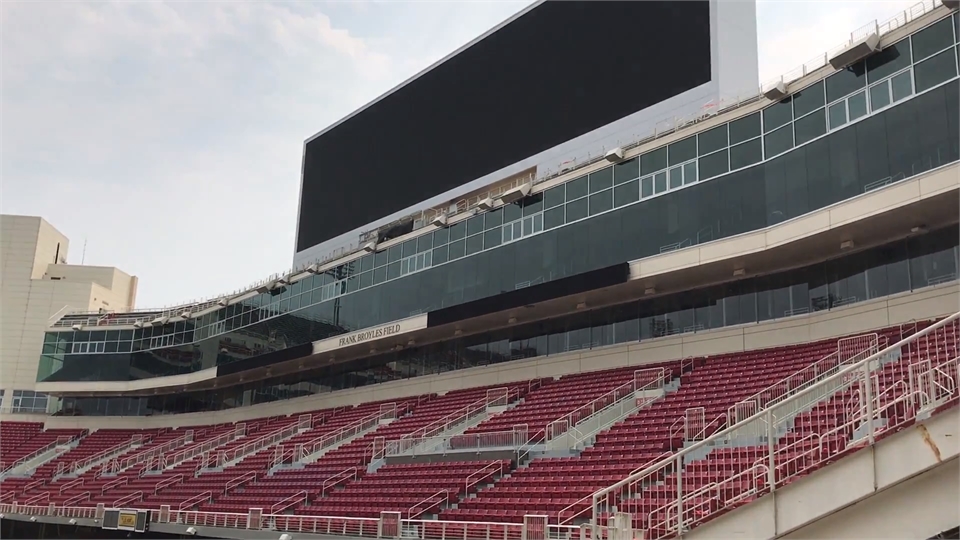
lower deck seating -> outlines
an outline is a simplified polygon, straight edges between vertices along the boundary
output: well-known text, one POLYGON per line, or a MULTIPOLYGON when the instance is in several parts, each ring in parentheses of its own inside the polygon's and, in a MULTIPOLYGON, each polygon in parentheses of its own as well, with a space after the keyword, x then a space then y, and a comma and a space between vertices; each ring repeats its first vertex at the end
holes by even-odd
MULTIPOLYGON (((525 514, 547 515, 551 522, 572 523, 591 512, 591 495, 679 449, 686 441, 701 439, 725 427, 729 408, 838 350, 837 340, 718 355, 662 364, 668 376, 680 385, 584 441, 584 449, 574 456, 514 460, 478 459, 474 452, 450 453, 439 462, 402 464, 378 462, 387 441, 429 432, 452 413, 484 397, 488 387, 312 412, 312 428, 243 457, 222 470, 205 470, 194 456, 150 474, 152 460, 135 462, 117 474, 86 473, 81 485, 67 486, 60 480, 37 486, 37 479, 8 479, 1 487, 12 489, 19 500, 49 491, 49 502, 71 501, 83 505, 123 503, 144 508, 195 508, 200 510, 245 513, 251 508, 261 508, 266 512, 312 516, 377 517, 381 511, 397 511, 405 518, 439 517, 444 520, 521 523, 525 514), (396 408, 396 419, 367 426, 368 431, 352 432, 324 453, 314 443, 378 414, 384 406, 396 408), (296 447, 297 463, 276 466, 274 457, 296 447), (373 461, 378 469, 367 471, 373 461)), ((510 385, 511 394, 524 401, 466 431, 473 434, 491 433, 523 421, 539 432, 550 422, 633 379, 635 366, 568 376, 560 379, 510 385)), ((854 387, 802 412, 776 442, 778 472, 811 461, 813 439, 834 449, 848 445, 856 427, 847 425, 861 390, 854 387)), ((875 395, 881 396, 881 407, 901 396, 909 365, 923 360, 942 361, 957 357, 958 336, 951 330, 939 341, 907 349, 876 372, 875 395)), ((703 459, 688 462, 683 470, 685 489, 694 490, 751 468, 767 447, 742 446, 716 449, 703 459)), ((639 526, 656 526, 657 513, 675 493, 676 477, 666 473, 635 495, 618 500, 618 507, 634 513, 639 526)), ((229 449, 298 420, 293 416, 248 422, 247 436, 220 446, 229 449)), ((195 447, 236 429, 232 423, 197 428, 195 441, 176 450, 195 447)), ((747 474, 742 482, 727 482, 725 489, 733 493, 746 493, 755 481, 747 474)), ((157 434, 143 449, 183 432, 172 430, 157 434)), ((895 327, 880 337, 898 342, 902 329, 895 327)), ((905 412, 898 405, 883 413, 892 419, 905 412)), ((48 466, 37 471, 41 477, 50 473, 48 466)))

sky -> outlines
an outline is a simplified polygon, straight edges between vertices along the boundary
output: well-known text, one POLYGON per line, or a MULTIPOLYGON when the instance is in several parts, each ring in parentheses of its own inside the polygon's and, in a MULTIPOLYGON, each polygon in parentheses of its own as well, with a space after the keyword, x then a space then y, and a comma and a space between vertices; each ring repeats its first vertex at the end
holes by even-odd
MULTIPOLYGON (((22 2, 6 0, 0 4, 0 212, 44 217, 71 240, 68 263, 114 266, 139 277, 138 308, 162 307, 231 292, 289 268, 293 257, 303 141, 527 6, 526 1, 471 1, 213 2, 22 2)), ((760 81, 776 78, 846 40, 850 32, 875 19, 887 20, 917 1, 801 1, 757 0, 760 81)))

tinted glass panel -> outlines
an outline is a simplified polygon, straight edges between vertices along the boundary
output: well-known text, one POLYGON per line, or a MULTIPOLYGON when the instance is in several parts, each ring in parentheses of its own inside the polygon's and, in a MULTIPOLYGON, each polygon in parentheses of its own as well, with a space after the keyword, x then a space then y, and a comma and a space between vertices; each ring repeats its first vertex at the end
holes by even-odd
POLYGON ((646 177, 641 179, 641 196, 644 198, 654 195, 653 184, 653 177, 646 177))
POLYGON ((588 191, 588 181, 587 177, 582 177, 566 183, 566 200, 571 201, 587 195, 588 191))
POLYGON ((592 215, 606 211, 611 209, 613 205, 613 190, 605 190, 607 191, 600 192, 590 196, 589 201, 589 209, 590 215, 592 215))
POLYGON ((673 165, 685 162, 697 157, 697 141, 696 137, 691 137, 669 145, 668 149, 669 159, 669 164, 673 165))
POLYGON ((739 169, 756 163, 762 160, 762 139, 758 138, 751 141, 734 146, 730 148, 730 166, 731 170, 739 169))
POLYGON ((564 203, 565 199, 564 185, 561 185, 556 187, 549 189, 544 192, 544 204, 545 208, 550 208, 564 203))
POLYGON ((635 158, 625 162, 614 165, 614 180, 617 184, 637 178, 639 175, 639 158, 635 158))
POLYGON ((729 168, 728 158, 728 151, 724 150, 707 156, 700 158, 699 163, 699 178, 703 180, 728 172, 729 168))
POLYGON ((795 121, 795 144, 799 145, 818 137, 826 132, 825 111, 822 109, 795 121))
POLYGON ((912 94, 912 73, 908 71, 906 72, 902 72, 891 79, 891 84, 893 99, 894 102, 898 101, 912 94))
POLYGON ((765 132, 769 132, 779 127, 784 125, 792 120, 792 103, 790 98, 787 99, 777 104, 764 109, 763 114, 763 126, 765 132))
POLYGON ((866 59, 867 74, 868 82, 873 82, 878 81, 895 73, 909 66, 911 61, 909 40, 902 40, 896 44, 886 48, 880 52, 871 56, 866 59))
POLYGON ((840 126, 841 126, 847 122, 846 109, 846 101, 841 101, 829 107, 829 125, 830 129, 835 129, 840 126))
POLYGON ((569 223, 585 217, 588 215, 588 201, 584 198, 566 204, 566 222, 569 223))
POLYGON ((952 23, 950 19, 945 19, 917 33, 912 36, 913 54, 913 58, 914 62, 918 62, 953 45, 954 41, 952 23))
POLYGON ((635 180, 618 186, 614 189, 614 206, 619 207, 639 200, 639 180, 635 180))
POLYGON ((641 174, 648 174, 663 169, 667 167, 667 148, 664 147, 640 156, 640 164, 641 174))
POLYGON ((866 92, 862 92, 849 97, 847 100, 848 113, 849 121, 852 121, 867 114, 866 92))
POLYGON ((789 125, 768 134, 764 137, 765 150, 768 157, 775 156, 788 150, 793 147, 793 127, 789 125))
POLYGON ((729 141, 731 145, 759 136, 761 131, 761 124, 760 113, 758 112, 737 120, 733 121, 729 123, 729 141))
POLYGON ((727 125, 725 124, 698 135, 698 154, 701 156, 728 146, 727 125))
POLYGON ((544 229, 550 229, 562 225, 564 222, 564 206, 552 208, 544 212, 544 229))
POLYGON ((881 83, 870 87, 869 92, 871 110, 875 111, 884 107, 891 103, 891 99, 889 93, 889 81, 885 81, 881 83))
POLYGON ((593 193, 611 187, 613 183, 613 167, 607 167, 589 175, 589 188, 591 193, 593 193))
POLYGON ((794 112, 794 117, 798 118, 811 112, 824 105, 824 87, 821 81, 799 92, 793 94, 794 112))
POLYGON ((957 75, 957 68, 954 48, 928 59, 914 67, 915 80, 917 92, 922 92, 957 75))
POLYGON ((826 78, 826 93, 828 102, 832 102, 848 95, 851 93, 864 88, 866 84, 866 79, 864 71, 864 62, 859 62, 826 78))

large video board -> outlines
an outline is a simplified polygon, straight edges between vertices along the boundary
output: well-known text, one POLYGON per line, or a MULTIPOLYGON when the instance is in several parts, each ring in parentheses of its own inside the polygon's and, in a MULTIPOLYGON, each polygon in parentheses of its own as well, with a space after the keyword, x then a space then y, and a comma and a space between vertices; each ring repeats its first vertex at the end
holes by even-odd
POLYGON ((298 252, 450 190, 710 81, 710 10, 708 1, 551 1, 539 5, 444 62, 309 141, 305 150, 297 245, 298 252))

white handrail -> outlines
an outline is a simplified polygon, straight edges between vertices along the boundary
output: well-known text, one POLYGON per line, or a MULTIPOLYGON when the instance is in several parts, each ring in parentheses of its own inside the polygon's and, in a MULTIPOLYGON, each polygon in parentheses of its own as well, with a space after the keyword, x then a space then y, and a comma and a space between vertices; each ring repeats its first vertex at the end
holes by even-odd
MULTIPOLYGON (((952 358, 959 356, 957 338, 960 333, 960 311, 884 349, 843 367, 835 373, 799 391, 774 405, 759 411, 749 417, 648 466, 593 494, 591 524, 596 527, 610 496, 613 504, 622 498, 630 499, 633 488, 642 489, 673 474, 681 474, 687 461, 702 459, 702 453, 720 447, 739 448, 732 437, 752 423, 760 423, 763 427, 761 440, 767 441, 766 456, 770 477, 767 484, 769 489, 774 489, 778 482, 774 458, 782 452, 776 449, 776 441, 780 434, 791 428, 795 417, 807 409, 803 407, 791 408, 792 413, 781 417, 773 415, 774 409, 780 410, 797 402, 805 404, 832 399, 853 386, 859 385, 865 407, 858 408, 863 414, 856 414, 852 424, 855 428, 865 426, 864 444, 874 443, 878 419, 886 418, 878 413, 890 406, 880 401, 884 394, 878 395, 873 370, 879 368, 878 360, 897 353, 902 360, 906 349, 906 362, 912 361, 911 355, 928 355, 933 350, 937 355, 952 358)), ((821 451, 826 451, 829 433, 820 434, 821 451)), ((690 495, 679 495, 674 503, 679 510, 690 495)), ((907 395, 918 399, 923 392, 911 388, 907 395)), ((911 402, 907 408, 914 413, 918 408, 911 402)), ((668 534, 677 534, 679 530, 670 530, 668 534)), ((679 519, 678 527, 683 526, 684 520, 679 519)), ((677 516, 685 515, 683 511, 677 511, 677 516)), ((846 433, 842 431, 830 430, 837 433, 846 433)))
POLYGON ((338 444, 343 441, 375 426, 381 421, 396 418, 396 405, 392 403, 387 405, 385 409, 382 405, 379 412, 371 414, 361 419, 339 428, 335 431, 324 434, 315 439, 296 445, 295 460, 301 461, 318 452, 338 444))
POLYGON ((321 496, 325 496, 328 488, 333 488, 341 483, 351 479, 356 480, 358 475, 358 471, 356 467, 352 467, 335 474, 323 481, 321 488, 321 496))
POLYGON ((197 505, 205 500, 209 500, 212 496, 212 491, 206 491, 199 494, 193 496, 181 502, 178 509, 181 510, 197 505))
POLYGON ((278 442, 297 434, 300 428, 299 423, 295 422, 274 431, 242 445, 218 451, 216 463, 218 467, 226 467, 228 463, 257 452, 278 442))
POLYGON ((308 495, 307 491, 302 490, 272 505, 270 512, 272 515, 283 511, 299 502, 305 502, 308 495))
POLYGON ((143 439, 142 434, 135 434, 128 440, 83 459, 78 461, 74 461, 70 466, 71 473, 76 474, 82 469, 105 459, 111 456, 124 452, 135 445, 141 443, 143 439))
POLYGON ((412 506, 407 510, 407 519, 413 519, 421 515, 425 512, 430 509, 430 506, 421 506, 432 501, 439 497, 443 497, 445 501, 449 491, 445 490, 441 490, 431 495, 412 506), (414 513, 415 509, 419 509, 419 512, 414 513))
POLYGON ((251 481, 255 481, 257 478, 257 474, 254 470, 234 478, 227 482, 224 487, 224 495, 226 495, 230 490, 240 486, 251 481))

